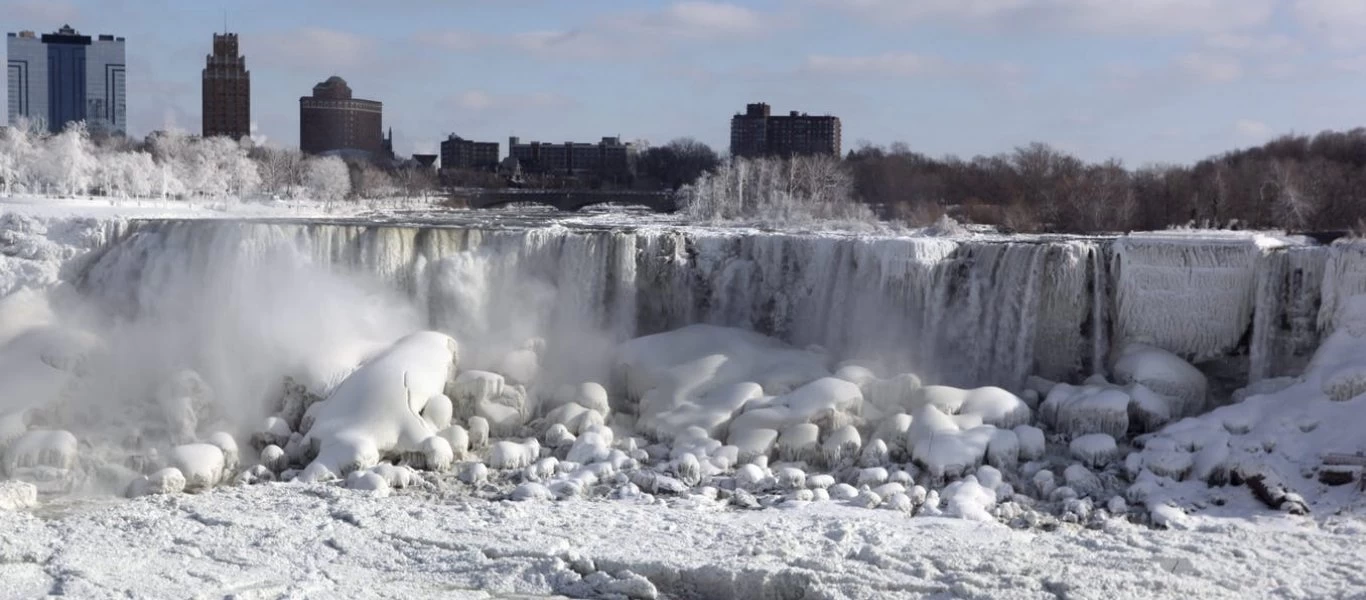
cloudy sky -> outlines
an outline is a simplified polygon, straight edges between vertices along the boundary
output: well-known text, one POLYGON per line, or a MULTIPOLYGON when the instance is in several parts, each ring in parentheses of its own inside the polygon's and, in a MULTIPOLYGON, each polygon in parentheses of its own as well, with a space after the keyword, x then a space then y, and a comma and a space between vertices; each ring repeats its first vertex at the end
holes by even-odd
POLYGON ((1032 141, 1044 141, 1094 161, 1116 156, 1129 164, 1185 162, 1228 149, 1258 143, 1280 133, 1354 128, 1366 121, 1366 0, 762 0, 702 1, 629 0, 194 0, 0 0, 5 30, 51 31, 66 22, 86 34, 109 33, 128 37, 129 118, 134 135, 167 126, 199 130, 200 70, 226 8, 229 30, 239 32, 253 81, 253 119, 272 144, 298 143, 298 98, 331 74, 346 77, 358 97, 381 100, 399 152, 433 151, 447 133, 505 143, 508 135, 548 141, 591 141, 607 134, 660 143, 689 135, 725 150, 730 116, 750 101, 767 101, 778 111, 796 110, 842 117, 845 147, 901 141, 926 154, 989 155, 1032 141))

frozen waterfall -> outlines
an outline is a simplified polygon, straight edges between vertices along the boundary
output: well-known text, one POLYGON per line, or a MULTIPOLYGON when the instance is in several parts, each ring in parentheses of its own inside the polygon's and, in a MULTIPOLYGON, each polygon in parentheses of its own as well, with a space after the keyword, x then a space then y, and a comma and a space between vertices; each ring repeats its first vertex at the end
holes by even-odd
POLYGON ((1326 313, 1337 297, 1366 285, 1366 253, 1349 246, 1324 247, 1252 234, 1205 235, 1149 234, 1109 238, 986 238, 864 237, 673 227, 623 228, 407 226, 195 220, 137 222, 92 261, 79 282, 84 291, 127 315, 178 309, 160 291, 171 278, 186 278, 205 294, 246 294, 224 282, 238 274, 281 261, 298 261, 373 278, 375 285, 408 298, 428 327, 451 333, 466 347, 487 355, 469 357, 475 366, 535 338, 546 341, 551 370, 603 372, 608 349, 624 339, 696 323, 737 326, 773 335, 800 346, 819 345, 835 356, 883 365, 888 373, 914 371, 935 382, 970 387, 990 384, 1018 390, 1029 374, 1071 381, 1106 370, 1113 341, 1133 340, 1154 344, 1197 360, 1234 360, 1253 380, 1280 374, 1311 352, 1332 316, 1319 314, 1320 287, 1326 313))

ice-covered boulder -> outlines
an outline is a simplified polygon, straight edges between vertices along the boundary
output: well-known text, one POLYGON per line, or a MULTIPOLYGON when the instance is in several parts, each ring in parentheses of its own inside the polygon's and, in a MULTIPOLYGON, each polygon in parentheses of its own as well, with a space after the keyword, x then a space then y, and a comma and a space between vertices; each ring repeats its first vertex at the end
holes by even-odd
POLYGON ((0 511, 15 511, 33 507, 37 505, 38 499, 37 488, 29 482, 11 481, 0 481, 0 511))
POLYGON ((811 423, 802 423, 787 427, 781 433, 777 443, 780 460, 791 462, 806 462, 814 465, 824 457, 819 440, 819 427, 811 423))
POLYGON ((517 435, 530 418, 531 410, 525 388, 520 385, 504 385, 498 395, 477 401, 474 410, 476 416, 485 419, 489 426, 490 434, 495 437, 505 437, 517 435))
POLYGON ((1121 387, 1106 385, 1091 385, 1075 386, 1067 384, 1057 384, 1041 405, 1040 412, 1044 422, 1053 426, 1055 430, 1070 438, 1092 433, 1105 433, 1116 439, 1124 438, 1129 428, 1129 411, 1130 397, 1121 387))
POLYGON ((733 430, 727 441, 727 445, 734 446, 739 449, 738 461, 742 463, 751 462, 761 457, 767 457, 773 449, 779 438, 779 434, 776 430, 765 428, 733 430))
POLYGON ((951 484, 945 488, 942 494, 942 501, 944 505, 944 511, 947 515, 975 521, 988 522, 994 521, 991 511, 995 506, 997 502, 995 491, 982 485, 974 475, 969 475, 964 478, 951 484))
POLYGON ((387 481, 380 475, 372 471, 367 470, 365 471, 355 471, 349 474, 346 479, 344 484, 346 488, 361 491, 368 492, 376 497, 386 497, 391 493, 391 489, 387 481))
POLYGON ((847 463, 851 463, 858 458, 862 445, 858 430, 852 425, 847 425, 832 432, 822 444, 823 459, 826 465, 833 468, 847 463))
POLYGON ((284 451, 281 447, 274 445, 269 445, 261 450, 259 457, 261 464, 271 471, 277 474, 288 468, 289 461, 284 451))
POLYGON ((78 457, 79 445, 75 436, 68 431, 60 430, 30 430, 13 440, 3 454, 4 460, 4 472, 11 477, 18 477, 22 474, 36 470, 53 470, 65 472, 75 467, 78 457))
POLYGON ((1008 429, 999 429, 992 432, 988 442, 986 458, 989 464, 998 469, 1013 469, 1021 459, 1020 440, 1015 431, 1008 429))
POLYGON ((449 397, 443 394, 438 394, 429 399, 421 414, 433 427, 439 431, 450 426, 453 418, 453 404, 449 397))
POLYGON ((1107 434, 1099 433, 1080 436, 1072 440, 1069 447, 1072 456, 1091 468, 1102 469, 1118 457, 1118 449, 1114 438, 1107 434))
POLYGON ((1130 343, 1121 348, 1113 369, 1116 381, 1122 384, 1137 383, 1156 393, 1176 400, 1170 411, 1173 419, 1198 414, 1205 411, 1208 385, 1206 376, 1187 361, 1167 350, 1146 344, 1130 343))
POLYGON ((196 443, 177 446, 167 454, 168 463, 185 476, 185 492, 197 492, 211 488, 226 480, 229 473, 227 467, 223 450, 215 445, 207 443, 196 443))
POLYGON ((1033 461, 1041 459, 1046 453, 1046 439, 1043 431, 1036 427, 1029 425, 1016 426, 1012 431, 1016 434, 1019 444, 1019 457, 1021 461, 1033 461))
POLYGON ((551 410, 571 403, 596 412, 605 417, 610 413, 610 407, 608 393, 601 384, 594 382, 586 382, 575 385, 566 384, 558 387, 550 403, 546 408, 551 410))
POLYGON ((939 385, 932 385, 919 388, 912 406, 916 410, 930 405, 943 413, 951 415, 963 414, 976 416, 985 424, 997 427, 1008 428, 1029 422, 1031 414, 1029 407, 1022 399, 1003 389, 991 386, 972 389, 963 389, 939 385))
POLYGON ((505 386, 505 381, 502 375, 488 371, 474 370, 467 370, 460 373, 446 388, 447 394, 452 401, 455 419, 467 419, 475 415, 476 406, 482 402, 488 401, 501 395, 505 386))
POLYGON ((492 445, 489 456, 489 467, 497 470, 518 469, 523 469, 539 459, 540 447, 539 442, 533 438, 523 442, 499 441, 492 445))
POLYGON ((926 404, 915 414, 906 438, 912 459, 927 470, 932 477, 939 478, 951 477, 973 470, 984 461, 988 445, 995 428, 988 425, 974 424, 971 420, 963 421, 947 414, 933 404, 926 404))
MULTIPOLYGON (((355 470, 369 468, 386 456, 419 451, 424 440, 437 434, 437 429, 419 414, 428 400, 441 394, 455 365, 458 345, 450 336, 434 332, 418 332, 402 338, 347 377, 319 407, 315 423, 305 437, 319 449, 313 463, 336 476, 344 476, 355 470)), ((304 477, 307 481, 320 471, 305 469, 304 477)))

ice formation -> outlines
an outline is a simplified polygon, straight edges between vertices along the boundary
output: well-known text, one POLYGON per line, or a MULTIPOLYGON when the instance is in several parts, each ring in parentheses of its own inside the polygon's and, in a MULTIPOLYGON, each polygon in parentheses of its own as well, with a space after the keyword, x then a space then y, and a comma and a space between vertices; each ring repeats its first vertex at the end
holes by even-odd
POLYGON ((384 457, 399 453, 419 451, 423 442, 437 433, 436 427, 418 415, 429 399, 442 393, 452 370, 456 368, 457 344, 451 337, 436 332, 420 332, 406 336, 345 379, 322 404, 313 426, 307 433, 306 440, 317 446, 317 456, 310 465, 309 469, 322 468, 334 475, 343 477, 353 471, 372 467, 384 457))

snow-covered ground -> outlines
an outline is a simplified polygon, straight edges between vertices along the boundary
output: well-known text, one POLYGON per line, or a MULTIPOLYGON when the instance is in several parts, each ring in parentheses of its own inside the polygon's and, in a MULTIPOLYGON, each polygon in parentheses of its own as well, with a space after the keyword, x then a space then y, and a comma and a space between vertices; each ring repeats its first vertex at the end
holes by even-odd
POLYGON ((195 597, 504 598, 548 595, 701 598, 1345 598, 1365 590, 1366 525, 1358 520, 1313 521, 1272 517, 1208 520, 1192 530, 1156 531, 1115 519, 1096 531, 1067 525, 1055 531, 1012 530, 1000 525, 818 504, 798 508, 740 511, 706 505, 638 504, 620 501, 494 502, 472 499, 458 491, 416 491, 385 498, 333 487, 273 484, 190 495, 49 507, 30 513, 0 513, 0 597, 37 597, 57 593, 80 598, 145 597, 195 597))
POLYGON ((0 596, 362 597, 564 595, 579 597, 1334 597, 1361 591, 1366 517, 1358 455, 1366 451, 1366 257, 1352 243, 1326 248, 1277 235, 1184 232, 1103 240, 888 234, 882 237, 691 228, 611 210, 591 215, 437 213, 420 207, 333 207, 311 204, 212 206, 0 198, 0 476, 0 554, 0 596), (1184 357, 1237 366, 1253 383, 1229 397, 1184 357), (899 351, 912 344, 949 357, 937 370, 899 351), (220 220, 209 227, 140 225, 137 220, 220 220), (388 227, 372 233, 368 224, 416 221, 445 228, 388 227), (1347 465, 1324 466, 1328 453, 1346 456, 1347 465), (772 331, 778 339, 720 324, 772 331))

